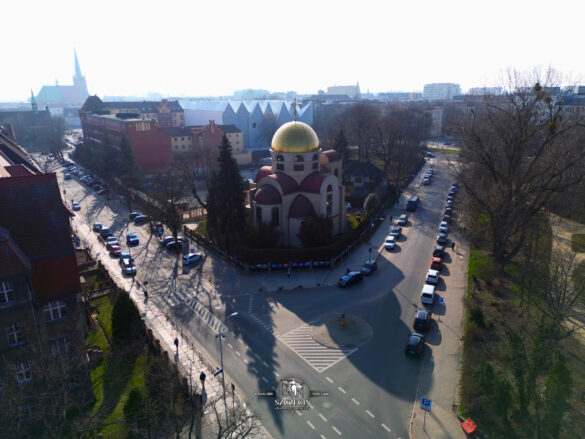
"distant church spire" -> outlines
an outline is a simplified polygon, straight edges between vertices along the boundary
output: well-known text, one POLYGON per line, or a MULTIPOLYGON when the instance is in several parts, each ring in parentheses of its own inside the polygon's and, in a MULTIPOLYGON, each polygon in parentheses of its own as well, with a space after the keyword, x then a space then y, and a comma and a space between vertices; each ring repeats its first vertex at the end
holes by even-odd
POLYGON ((38 108, 36 100, 32 88, 31 90, 31 103, 32 109, 34 113, 38 113, 38 108))
POLYGON ((83 79, 83 75, 82 75, 77 56, 76 49, 74 49, 74 53, 75 71, 75 79, 83 79))

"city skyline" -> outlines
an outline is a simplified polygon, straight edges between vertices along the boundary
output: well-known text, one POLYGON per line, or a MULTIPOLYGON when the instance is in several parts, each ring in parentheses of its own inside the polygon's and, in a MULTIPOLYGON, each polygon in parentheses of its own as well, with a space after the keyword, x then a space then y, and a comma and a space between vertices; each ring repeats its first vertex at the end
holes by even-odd
MULTIPOLYGON (((374 1, 362 2, 359 8, 348 2, 298 2, 293 5, 264 1, 245 3, 228 1, 221 4, 194 4, 180 0, 162 10, 152 2, 102 2, 99 9, 86 8, 78 3, 67 0, 49 4, 42 2, 12 2, 4 8, 5 23, 0 31, 4 40, 15 42, 4 49, 4 56, 15 68, 5 70, 0 88, 0 101, 27 101, 31 88, 36 95, 43 85, 72 84, 73 50, 77 50, 82 72, 86 77, 90 94, 102 96, 161 94, 165 96, 227 96, 240 89, 267 89, 273 92, 297 91, 302 94, 312 94, 334 85, 353 85, 359 82, 362 92, 422 91, 425 83, 451 82, 460 84, 463 91, 473 87, 498 85, 501 71, 512 68, 521 70, 550 65, 577 83, 585 69, 569 46, 561 46, 551 35, 562 35, 564 41, 578 41, 577 29, 549 19, 534 2, 492 2, 488 10, 457 0, 440 3, 420 2, 415 5, 380 4, 374 1)), ((558 10, 569 10, 571 2, 562 0, 557 5, 558 10)))

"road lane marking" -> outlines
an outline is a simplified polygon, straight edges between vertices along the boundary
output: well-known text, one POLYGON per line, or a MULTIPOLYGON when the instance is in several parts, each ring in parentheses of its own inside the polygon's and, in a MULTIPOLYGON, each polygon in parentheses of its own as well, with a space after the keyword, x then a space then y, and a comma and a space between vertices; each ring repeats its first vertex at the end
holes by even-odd
POLYGON ((342 434, 340 430, 339 430, 334 426, 332 426, 332 428, 337 434, 341 436, 342 434))
POLYGON ((337 388, 344 394, 346 394, 346 392, 343 388, 339 387, 337 388))
POLYGON ((321 419, 325 422, 327 422, 327 418, 326 418, 320 413, 318 413, 318 416, 322 418, 321 419))
POLYGON ((235 352, 237 356, 241 357, 241 353, 240 355, 239 351, 236 350, 235 352))
POLYGON ((236 338, 236 334, 232 331, 230 331, 231 335, 235 338, 236 338))
POLYGON ((368 410, 366 410, 366 412, 370 417, 375 418, 375 415, 373 414, 368 410))
POLYGON ((391 432, 391 429, 388 427, 383 423, 380 425, 386 430, 389 432, 391 432))
POLYGON ((254 356, 258 359, 260 359, 260 356, 258 354, 254 353, 254 356))
POLYGON ((360 405, 359 401, 358 401, 354 398, 350 399, 357 405, 360 405))
POLYGON ((334 381, 328 377, 326 377, 326 380, 330 382, 330 383, 334 383, 334 381))
POLYGON ((326 438, 322 433, 320 436, 321 439, 326 439, 326 438))
POLYGON ((243 362, 244 360, 245 364, 249 364, 249 360, 248 360, 245 358, 243 358, 243 362))
POLYGON ((233 349, 233 345, 230 343, 228 343, 228 346, 233 349))
POLYGON ((258 370, 254 367, 251 368, 253 372, 257 374, 258 372, 258 370))
POLYGON ((315 426, 309 421, 308 420, 306 421, 309 426, 314 430, 315 430, 315 426))
POLYGON ((281 376, 277 373, 279 372, 273 371, 273 372, 277 377, 281 376))
POLYGON ((269 367, 269 364, 267 362, 263 361, 263 363, 265 367, 269 367))
POLYGON ((262 380, 267 383, 268 383, 268 380, 263 376, 262 375, 262 380))
POLYGON ((302 413, 298 410, 296 410, 295 413, 300 416, 302 416, 302 413))

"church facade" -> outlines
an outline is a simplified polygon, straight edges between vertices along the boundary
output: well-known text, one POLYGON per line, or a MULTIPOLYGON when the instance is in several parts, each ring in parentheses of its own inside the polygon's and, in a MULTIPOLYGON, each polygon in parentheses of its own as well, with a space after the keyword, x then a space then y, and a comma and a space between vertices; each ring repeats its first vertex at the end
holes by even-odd
POLYGON ((73 85, 59 85, 57 82, 54 86, 44 85, 41 89, 36 97, 37 104, 43 108, 46 106, 62 108, 65 107, 81 107, 89 96, 85 76, 82 75, 76 52, 74 52, 75 74, 73 77, 73 85))
POLYGON ((270 150, 272 161, 271 166, 264 166, 258 172, 255 179, 256 187, 250 190, 251 209, 254 222, 270 223, 275 226, 280 235, 279 245, 283 247, 300 247, 301 243, 298 236, 301 224, 316 215, 332 219, 334 236, 344 232, 346 223, 345 212, 345 190, 342 184, 342 164, 341 155, 333 150, 322 151, 319 145, 319 139, 315 132, 309 125, 297 120, 283 124, 276 132, 273 137, 270 150))

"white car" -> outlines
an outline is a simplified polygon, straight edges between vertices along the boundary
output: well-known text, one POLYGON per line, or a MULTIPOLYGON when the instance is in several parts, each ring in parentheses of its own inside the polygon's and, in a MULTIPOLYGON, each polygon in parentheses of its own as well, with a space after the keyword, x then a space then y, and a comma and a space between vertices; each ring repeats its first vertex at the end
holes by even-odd
POLYGON ((120 260, 120 264, 125 274, 130 275, 135 275, 136 273, 136 268, 132 263, 130 259, 124 258, 120 260))
POLYGON ((202 254, 198 252, 194 252, 183 256, 183 265, 187 265, 198 262, 202 259, 202 254))
POLYGON ((425 282, 430 285, 437 285, 439 282, 439 271, 430 269, 427 272, 427 274, 425 282))
POLYGON ((384 243, 384 248, 387 250, 391 250, 395 248, 396 244, 396 237, 394 236, 387 236, 384 243))
POLYGON ((435 286, 427 284, 423 286, 421 293, 421 303, 424 305, 433 305, 435 301, 435 286))
POLYGON ((442 221, 439 226, 439 232, 441 233, 448 234, 449 232, 448 225, 446 221, 442 221))

